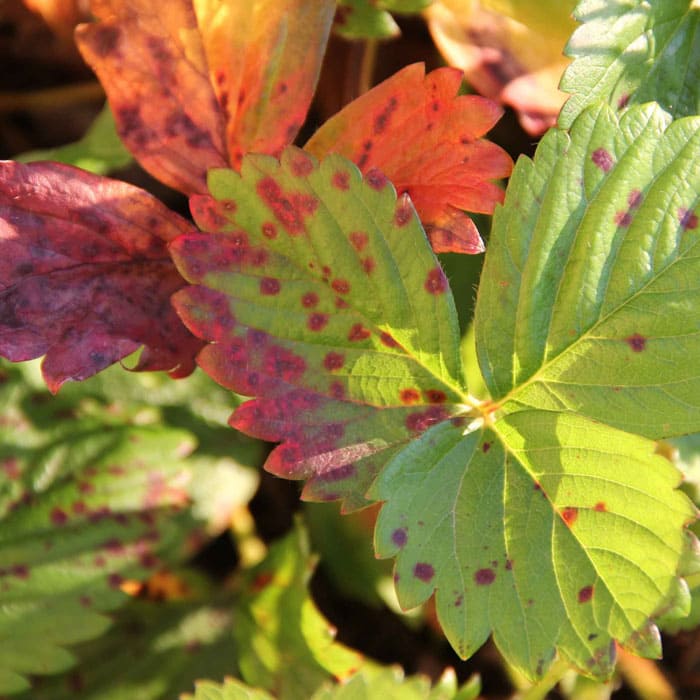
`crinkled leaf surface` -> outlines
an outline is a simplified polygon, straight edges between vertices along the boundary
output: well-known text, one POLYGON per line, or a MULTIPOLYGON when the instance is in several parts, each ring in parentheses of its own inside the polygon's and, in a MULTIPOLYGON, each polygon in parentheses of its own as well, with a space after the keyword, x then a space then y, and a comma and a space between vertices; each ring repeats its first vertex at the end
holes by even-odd
POLYGON ((80 665, 64 676, 48 680, 15 700, 74 700, 77 696, 84 700, 171 700, 192 689, 199 678, 222 679, 231 670, 236 651, 231 631, 232 618, 230 605, 219 604, 203 605, 188 601, 168 601, 134 600, 120 610, 115 626, 105 635, 75 649, 80 665))
POLYGON ((142 189, 57 163, 28 163, 0 162, 0 354, 16 362, 46 355, 42 369, 49 388, 55 392, 67 380, 83 380, 144 346, 137 369, 171 371, 175 377, 191 373, 200 343, 188 332, 170 306, 170 295, 185 284, 170 259, 166 243, 193 227, 142 189))
POLYGON ((512 164, 508 155, 498 146, 481 138, 501 117, 501 109, 492 101, 476 96, 457 95, 462 79, 461 71, 445 68, 436 70, 426 76, 423 64, 412 64, 351 103, 325 123, 306 144, 304 149, 320 158, 332 152, 352 159, 365 174, 377 168, 394 183, 399 193, 409 193, 436 252, 482 253, 483 244, 472 219, 461 210, 492 213, 496 204, 502 200, 503 192, 493 180, 510 175, 512 164))
POLYGON ((563 108, 558 122, 566 128, 586 106, 602 98, 617 109, 654 100, 676 118, 700 113, 700 54, 697 37, 700 30, 700 5, 694 0, 583 0, 576 7, 575 16, 583 25, 576 30, 567 46, 566 54, 575 58, 561 81, 561 89, 573 94, 563 108))
POLYGON ((106 104, 88 130, 82 138, 76 142, 54 148, 28 152, 14 158, 21 162, 28 162, 48 160, 75 166, 96 174, 105 175, 113 171, 126 166, 132 162, 132 156, 123 144, 116 131, 113 116, 109 108, 106 104))
POLYGON ((319 498, 348 497, 347 507, 367 504, 362 495, 378 468, 405 443, 433 423, 461 410, 458 326, 450 289, 407 197, 397 199, 393 186, 378 172, 363 182, 356 167, 338 155, 326 158, 320 166, 303 151, 287 149, 280 164, 270 157, 251 156, 245 160, 241 178, 233 171, 215 171, 209 176, 213 198, 194 199, 194 215, 207 233, 181 236, 170 248, 185 277, 196 285, 177 294, 173 301, 186 324, 199 336, 217 341, 203 348, 198 361, 208 374, 237 393, 260 397, 241 406, 232 418, 233 426, 262 439, 285 442, 267 459, 267 469, 288 478, 310 478, 305 494, 319 498))
POLYGON ((22 381, 19 368, 9 367, 2 372, 0 450, 0 693, 16 692, 29 686, 25 676, 55 673, 72 666, 75 658, 65 648, 103 634, 110 621, 102 614, 127 600, 121 589, 126 578, 143 578, 162 565, 184 555, 183 537, 195 524, 185 507, 191 502, 187 484, 192 477, 182 459, 195 445, 189 432, 158 425, 137 426, 107 406, 51 398, 47 392, 37 392, 22 381))
POLYGON ((432 5, 426 12, 431 33, 436 44, 448 63, 464 71, 468 82, 480 93, 515 108, 524 129, 533 134, 540 134, 553 124, 567 96, 556 88, 562 73, 569 61, 562 54, 563 48, 575 26, 570 14, 576 0, 441 0, 432 5))
POLYGON ((247 2, 208 0, 169 0, 167 14, 148 0, 92 0, 91 7, 99 22, 80 26, 75 34, 83 56, 97 74, 105 88, 116 119, 118 133, 143 167, 159 180, 187 194, 206 191, 206 172, 211 167, 239 166, 242 154, 249 151, 278 154, 284 146, 292 142, 305 118, 318 75, 335 6, 333 0, 258 0, 247 2))
POLYGON ((697 211, 700 186, 700 119, 688 118, 671 123, 669 115, 650 104, 629 110, 617 120, 612 111, 599 105, 583 114, 570 132, 553 131, 543 139, 533 162, 523 159, 511 181, 509 205, 497 214, 491 254, 487 260, 477 302, 477 348, 481 367, 492 397, 502 402, 511 391, 517 405, 560 411, 574 411, 605 423, 656 439, 700 430, 700 313, 700 230, 697 211))
POLYGON ((319 612, 309 594, 308 585, 315 563, 309 552, 309 546, 305 532, 298 525, 290 534, 272 545, 265 560, 246 574, 242 594, 234 609, 233 635, 238 645, 237 663, 242 677, 248 683, 274 692, 280 700, 310 697, 320 686, 334 677, 340 679, 351 675, 365 662, 360 654, 334 641, 335 630, 319 612))
POLYGON ((267 467, 280 475, 311 478, 305 495, 362 504, 362 496, 385 502, 374 534, 377 554, 396 557, 396 591, 404 608, 421 604, 437 589, 437 612, 448 638, 461 656, 471 655, 491 633, 509 662, 529 676, 542 676, 557 651, 588 674, 604 677, 612 673, 615 640, 639 654, 657 656, 661 649, 653 615, 688 595, 677 575, 689 544, 683 528, 694 516, 693 506, 676 488, 680 475, 649 439, 619 430, 622 426, 654 437, 698 428, 697 369, 698 309, 696 286, 697 120, 669 121, 662 111, 650 106, 629 111, 620 122, 604 107, 584 113, 569 134, 554 131, 542 141, 534 162, 521 159, 505 207, 497 212, 476 312, 477 351, 492 401, 477 407, 463 394, 455 313, 448 287, 414 215, 389 187, 370 174, 364 182, 344 159, 332 155, 319 166, 296 150, 285 151, 281 165, 270 159, 248 158, 241 173, 215 173, 210 184, 216 202, 200 200, 197 219, 211 234, 181 237, 173 244, 180 269, 197 286, 178 292, 176 306, 194 332, 213 341, 200 356, 201 365, 225 386, 259 397, 239 408, 231 420, 234 426, 284 444, 273 452, 267 467))

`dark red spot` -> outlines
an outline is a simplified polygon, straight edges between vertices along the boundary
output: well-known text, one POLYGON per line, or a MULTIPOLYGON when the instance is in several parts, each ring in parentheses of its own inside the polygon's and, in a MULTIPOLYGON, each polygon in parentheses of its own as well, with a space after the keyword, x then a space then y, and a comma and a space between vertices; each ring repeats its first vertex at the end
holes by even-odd
POLYGON ((365 176, 366 182, 374 189, 378 191, 382 190, 386 185, 388 181, 386 177, 382 172, 375 168, 370 169, 365 176))
POLYGON ((348 304, 345 300, 340 297, 336 297, 335 300, 335 304, 336 308, 340 309, 344 309, 349 308, 348 304))
POLYGON ((123 584, 124 580, 120 574, 116 573, 113 573, 108 576, 108 584, 111 588, 115 589, 119 589, 122 584, 123 584))
POLYGON ((273 213, 275 217, 285 228, 290 235, 299 235, 305 231, 304 220, 305 216, 313 213, 318 208, 318 201, 315 197, 301 193, 284 193, 278 183, 272 177, 266 177, 259 181, 256 188, 259 195, 273 213))
POLYGON ((434 576, 434 569, 432 565, 428 563, 418 563, 414 566, 413 573, 414 577, 422 581, 427 583, 431 581, 434 576))
POLYGON ((474 580, 477 585, 488 585, 492 584, 496 577, 495 572, 490 568, 483 568, 476 571, 474 575, 474 580))
POLYGON ((386 346, 390 348, 396 348, 400 347, 398 342, 388 333, 382 332, 380 336, 380 341, 386 346))
POLYGON ((260 290, 261 294, 266 295, 277 295, 280 290, 280 282, 275 278, 265 277, 260 280, 260 290))
POLYGON ((574 507, 566 507, 561 511, 561 515, 566 524, 570 527, 574 524, 578 516, 578 508, 574 507))
POLYGON ((158 564, 158 560, 156 556, 150 552, 146 552, 141 554, 139 558, 140 565, 144 568, 149 569, 155 568, 158 564))
POLYGON ((617 211, 614 217, 614 223, 618 226, 625 227, 629 226, 632 222, 632 216, 629 212, 617 211))
POLYGON ((440 109, 441 103, 437 100, 436 100, 432 102, 431 107, 432 111, 437 113, 440 109))
POLYGON ((444 408, 437 406, 433 406, 424 411, 411 414, 405 419, 405 424, 409 431, 416 433, 420 433, 426 430, 433 425, 446 419, 448 415, 444 408))
POLYGON ((411 388, 407 388, 400 391, 400 399, 402 403, 409 405, 417 403, 420 401, 420 393, 415 389, 411 388))
POLYGON ((448 285, 447 280, 444 273, 440 267, 433 268, 435 269, 430 270, 426 278, 424 285, 425 290, 431 294, 437 295, 445 292, 448 285))
POLYGON ((254 267, 262 267, 267 262, 268 258, 268 254, 266 250, 262 249, 256 249, 251 252, 249 257, 251 266, 254 267))
POLYGON ((90 607, 92 604, 92 598, 87 595, 84 595, 80 596, 79 601, 80 605, 84 607, 90 607))
POLYGON ((591 584, 580 589, 578 593, 578 599, 579 603, 585 603, 591 600, 594 590, 594 588, 591 584))
POLYGON ((293 159, 291 165, 292 171, 296 177, 301 177, 308 176, 313 170, 313 163, 311 159, 301 153, 297 153, 293 159))
POLYGON ((342 354, 334 352, 329 352, 325 357, 323 362, 324 366, 327 370, 332 371, 337 370, 343 367, 344 363, 344 357, 342 354))
POLYGON ((447 398, 446 394, 442 391, 433 389, 429 389, 424 392, 424 394, 428 403, 437 404, 446 402, 447 398))
POLYGON ((342 400, 345 396, 345 386, 340 382, 334 381, 329 386, 329 392, 331 397, 337 400, 342 400))
POLYGON ((274 577, 272 573, 268 572, 262 572, 256 576, 251 585, 251 590, 254 592, 258 592, 262 590, 268 586, 272 582, 274 577))
POLYGON ((678 211, 679 220, 681 227, 685 230, 695 230, 698 226, 698 216, 692 211, 681 207, 678 211))
POLYGON ((385 131, 390 120, 391 116, 398 106, 398 102, 396 97, 391 97, 386 106, 375 116, 373 128, 375 134, 380 134, 385 131))
POLYGON ((605 503, 601 501, 602 502, 597 502, 594 507, 594 510, 600 512, 604 512, 608 509, 607 508, 605 503))
POLYGON ((263 359, 264 366, 266 373, 271 376, 280 378, 286 381, 292 382, 296 380, 303 374, 306 369, 306 361, 301 357, 284 348, 277 346, 273 346, 266 349, 263 359))
POLYGON ((99 57, 103 58, 116 50, 120 40, 121 31, 118 26, 99 25, 93 28, 92 42, 94 51, 99 57))
POLYGON ((490 442, 484 442, 482 445, 482 452, 485 454, 489 451, 492 445, 492 443, 490 442))
POLYGON ((624 109, 627 105, 629 102, 630 98, 630 94, 624 93, 626 94, 621 95, 618 99, 617 105, 619 110, 624 109))
POLYGON ((369 237, 367 233, 358 231, 354 231, 349 234, 349 239, 354 248, 359 252, 365 248, 369 241, 369 237))
POLYGON ((405 194, 398 200, 394 215, 394 222, 397 226, 402 227, 409 223, 411 220, 413 212, 412 206, 410 200, 406 194, 405 194))
POLYGON ((505 569, 508 570, 512 570, 513 566, 513 563, 511 559, 507 559, 505 563, 505 569))
POLYGON ((406 528, 399 528, 394 530, 392 534, 392 540, 395 545, 399 547, 404 547, 408 539, 407 532, 406 528))
POLYGON ((336 171, 333 176, 332 181, 333 186, 341 190, 348 190, 350 185, 349 182, 349 174, 345 171, 336 171))
POLYGON ((466 425, 466 421, 465 417, 461 416, 457 416, 450 419, 450 423, 455 427, 459 428, 467 426, 466 425))
POLYGON ((262 235, 271 240, 277 238, 277 230, 274 224, 270 222, 265 222, 262 226, 262 235))
POLYGON ((325 282, 330 277, 331 273, 331 269, 328 265, 324 265, 323 267, 322 265, 322 272, 324 280, 325 282))
POLYGON ((636 209, 641 205, 643 197, 641 191, 637 189, 631 191, 628 197, 628 204, 631 209, 636 209))
POLYGON ((348 294, 350 290, 350 285, 348 281, 344 279, 338 278, 331 283, 331 287, 339 294, 348 294))
POLYGON ((164 125, 164 130, 166 135, 172 138, 182 137, 189 146, 193 148, 203 148, 211 145, 211 138, 208 132, 196 124, 189 115, 180 109, 178 109, 167 116, 164 125))
POLYGON ((1 466, 4 472, 6 477, 10 480, 17 480, 21 473, 17 459, 13 457, 10 457, 3 460, 1 466))
POLYGON ((61 508, 56 507, 50 512, 50 517, 51 523, 55 525, 60 526, 64 525, 68 520, 68 516, 61 508))
POLYGON ((614 162, 610 153, 605 148, 598 148, 591 154, 591 159, 594 164, 606 173, 610 171, 613 166, 614 162))
POLYGON ((314 292, 309 292, 304 294, 301 300, 302 305, 306 308, 315 308, 319 301, 318 295, 314 292))
POLYGON ((365 328, 359 323, 353 325, 350 330, 348 336, 348 340, 355 342, 365 340, 370 337, 371 334, 369 330, 365 328))
POLYGON ((369 275, 373 272, 376 266, 376 263, 373 257, 368 256, 368 257, 362 260, 362 264, 365 274, 369 275))
POLYGON ((641 352, 645 350, 646 341, 647 339, 643 336, 637 333, 625 338, 625 342, 629 345, 633 352, 641 352))
POLYGON ((25 580, 29 578, 30 573, 29 569, 26 565, 22 564, 12 566, 11 571, 12 575, 20 579, 25 580))
POLYGON ((307 325, 310 330, 315 331, 319 331, 323 329, 327 324, 329 318, 327 314, 317 313, 312 313, 308 318, 307 325))

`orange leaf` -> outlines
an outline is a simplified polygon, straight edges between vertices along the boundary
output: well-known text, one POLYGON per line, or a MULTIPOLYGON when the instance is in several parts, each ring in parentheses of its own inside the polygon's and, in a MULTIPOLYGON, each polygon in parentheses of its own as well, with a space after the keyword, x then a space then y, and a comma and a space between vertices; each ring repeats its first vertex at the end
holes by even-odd
POLYGON ((293 140, 303 122, 315 87, 335 6, 333 0, 259 0, 244 2, 229 0, 168 0, 167 9, 148 0, 92 0, 92 10, 100 22, 78 26, 75 36, 83 56, 97 74, 108 95, 120 136, 143 167, 159 180, 187 194, 206 192, 206 170, 215 167, 238 167, 243 153, 253 151, 276 155, 293 140))
POLYGON ((478 253, 484 249, 475 224, 462 210, 492 214, 496 203, 503 201, 503 191, 492 181, 510 175, 512 160, 500 147, 481 138, 501 116, 502 110, 490 100, 476 96, 457 96, 462 78, 461 71, 444 67, 426 75, 423 64, 414 64, 403 69, 353 102, 325 123, 306 145, 308 151, 319 157, 334 152, 352 159, 365 174, 376 168, 392 181, 399 194, 409 194, 436 252, 478 253))

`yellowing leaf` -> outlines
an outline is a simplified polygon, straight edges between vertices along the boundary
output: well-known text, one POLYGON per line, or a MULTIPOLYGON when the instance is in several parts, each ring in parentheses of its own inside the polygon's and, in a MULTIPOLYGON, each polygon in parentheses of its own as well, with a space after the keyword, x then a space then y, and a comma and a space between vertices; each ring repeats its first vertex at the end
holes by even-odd
POLYGON ((433 39, 448 63, 463 70, 467 79, 479 93, 515 108, 524 129, 533 134, 540 134, 553 125, 566 96, 556 88, 569 60, 563 56, 563 48, 575 25, 570 13, 575 3, 571 0, 526 0, 522 3, 511 0, 443 0, 432 5, 426 13, 433 39))
POLYGON ((374 169, 381 170, 395 185, 399 194, 409 194, 436 252, 478 253, 483 251, 483 244, 474 223, 462 210, 491 214, 496 204, 503 200, 503 191, 492 181, 509 175, 512 167, 511 159, 500 147, 481 138, 501 116, 501 109, 489 100, 476 96, 457 96, 462 79, 460 71, 444 68, 426 75, 422 64, 413 63, 353 102, 323 125, 306 145, 305 149, 320 158, 331 152, 352 159, 365 175, 374 169))
POLYGON ((145 169, 165 183, 188 194, 205 191, 206 170, 214 167, 239 166, 243 152, 252 151, 275 154, 293 140, 305 117, 315 86, 335 5, 331 0, 258 0, 251 2, 200 0, 168 0, 167 11, 146 0, 93 0, 92 9, 99 22, 80 26, 75 33, 83 56, 96 72, 109 97, 120 136, 145 169))

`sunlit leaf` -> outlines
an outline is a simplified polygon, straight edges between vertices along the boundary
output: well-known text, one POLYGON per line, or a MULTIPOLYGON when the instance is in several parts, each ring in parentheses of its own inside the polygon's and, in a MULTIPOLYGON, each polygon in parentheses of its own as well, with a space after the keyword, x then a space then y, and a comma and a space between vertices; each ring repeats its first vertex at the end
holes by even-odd
POLYGON ((249 157, 244 163, 243 178, 228 170, 210 174, 210 189, 219 202, 205 198, 193 201, 195 216, 207 233, 179 237, 170 248, 186 279, 200 286, 185 289, 173 299, 184 322, 202 337, 218 341, 203 349, 198 362, 217 381, 239 393, 261 397, 240 407, 231 421, 234 426, 262 439, 286 442, 268 458, 267 469, 288 478, 312 478, 305 489, 309 497, 349 496, 348 508, 366 503, 361 495, 375 472, 396 450, 427 427, 457 411, 463 398, 459 388, 459 334, 454 306, 445 277, 427 241, 408 199, 396 197, 393 187, 378 174, 363 183, 355 166, 339 156, 328 157, 320 167, 305 153, 292 149, 285 151, 282 166, 270 157, 249 157))
POLYGON ((194 368, 193 356, 201 344, 186 330, 170 306, 170 295, 184 284, 167 251, 166 243, 192 227, 146 192, 135 187, 60 164, 44 163, 21 164, 7 161, 0 164, 0 354, 16 362, 46 355, 42 368, 49 388, 55 392, 67 380, 83 380, 144 346, 136 369, 169 371, 175 376, 185 376, 194 368))
POLYGON ((442 0, 434 3, 427 12, 428 22, 434 41, 449 64, 463 70, 467 80, 479 93, 513 107, 517 111, 522 127, 531 134, 540 134, 553 124, 567 95, 557 89, 560 78, 569 61, 562 54, 564 46, 575 26, 570 16, 576 0, 442 0))
POLYGON ((123 167, 132 162, 132 156, 123 144, 116 131, 113 117, 109 108, 105 106, 84 136, 77 142, 54 148, 28 152, 14 158, 21 162, 30 162, 42 160, 49 160, 72 165, 97 174, 104 175, 123 167))
POLYGON ((584 25, 577 29, 567 46, 566 53, 576 59, 567 70, 561 83, 561 89, 573 94, 564 106, 558 122, 566 128, 586 106, 602 98, 619 110, 629 105, 656 101, 675 118, 700 113, 700 55, 697 38, 700 27, 700 7, 695 0, 583 0, 576 7, 575 17, 584 25))
POLYGON ((254 686, 276 691, 274 695, 281 700, 311 697, 312 693, 331 678, 348 678, 364 663, 361 655, 334 641, 335 630, 317 610, 308 592, 308 583, 314 568, 314 560, 310 553, 307 539, 303 530, 298 526, 288 536, 272 545, 266 559, 246 575, 243 594, 235 606, 233 633, 238 645, 238 664, 243 679, 254 686))
POLYGON ((114 113, 119 134, 142 166, 163 182, 188 194, 205 191, 207 169, 225 166, 239 167, 242 154, 249 151, 276 154, 294 139, 305 118, 318 75, 335 6, 333 0, 258 0, 247 2, 204 0, 169 0, 167 13, 146 0, 92 0, 91 7, 99 22, 79 26, 76 35, 83 56, 97 74, 106 91, 114 113))
POLYGON ((182 700, 274 700, 274 697, 264 690, 257 688, 252 688, 244 683, 236 679, 228 678, 223 684, 219 684, 209 681, 201 681, 196 684, 196 692, 192 695, 186 695, 182 700))
POLYGON ((499 119, 502 110, 492 102, 476 96, 457 95, 462 79, 459 70, 439 69, 425 76, 423 64, 415 64, 405 68, 346 107, 322 126, 305 146, 307 151, 319 157, 333 152, 352 159, 365 175, 376 168, 392 181, 400 194, 409 193, 436 252, 458 252, 475 253, 483 251, 483 244, 473 221, 462 211, 492 213, 496 204, 502 200, 503 192, 493 181, 509 175, 512 165, 510 158, 499 146, 481 138, 499 119))

